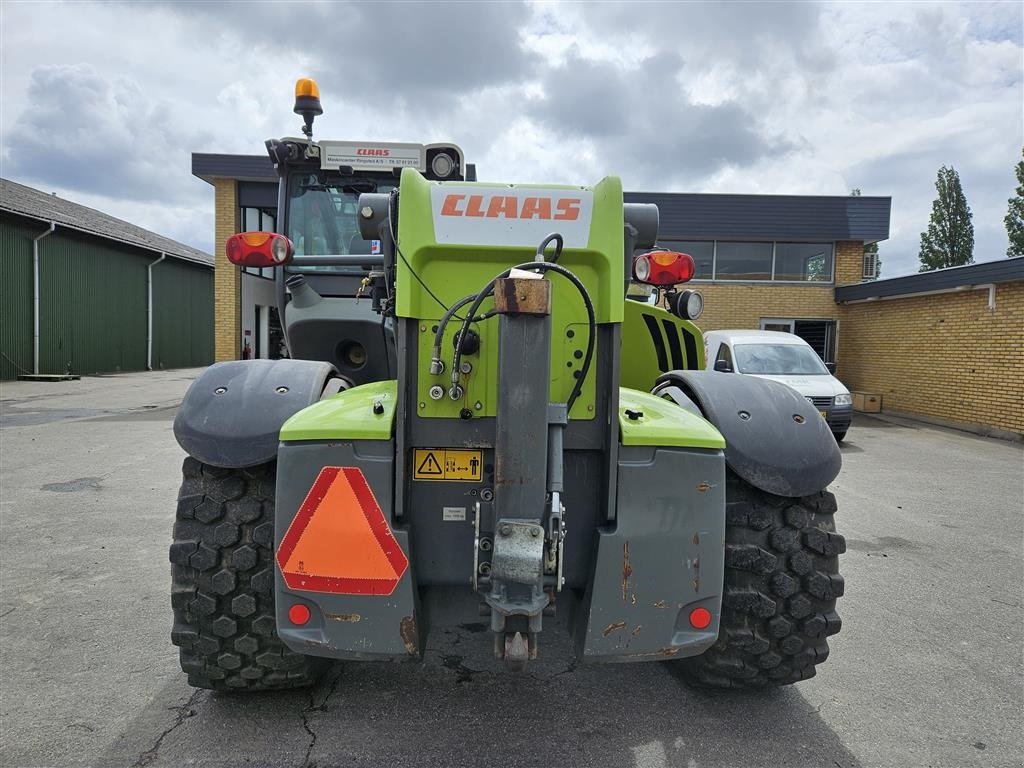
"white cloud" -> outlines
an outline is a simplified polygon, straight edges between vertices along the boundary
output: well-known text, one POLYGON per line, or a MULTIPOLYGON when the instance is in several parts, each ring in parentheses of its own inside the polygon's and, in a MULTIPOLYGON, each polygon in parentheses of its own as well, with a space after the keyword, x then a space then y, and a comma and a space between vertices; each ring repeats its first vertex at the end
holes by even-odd
POLYGON ((210 187, 190 176, 190 152, 261 153, 265 137, 296 134, 300 121, 289 110, 295 77, 318 76, 327 113, 317 123, 318 136, 413 141, 452 140, 461 145, 484 179, 584 183, 618 171, 629 189, 845 195, 852 188, 893 197, 892 238, 880 248, 887 275, 916 270, 917 236, 926 226, 939 165, 956 166, 975 215, 977 260, 1002 257, 1007 244, 1002 219, 1024 137, 1022 86, 1022 11, 1020 3, 562 3, 502 4, 185 3, 141 4, 4 2, 0 8, 2 62, 0 140, 4 176, 65 195, 206 249, 213 237, 210 187))

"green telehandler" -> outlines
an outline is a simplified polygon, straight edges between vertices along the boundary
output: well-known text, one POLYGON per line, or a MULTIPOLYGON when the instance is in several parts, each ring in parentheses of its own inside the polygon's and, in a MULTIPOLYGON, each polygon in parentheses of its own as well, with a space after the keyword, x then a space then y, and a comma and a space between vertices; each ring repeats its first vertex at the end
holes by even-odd
POLYGON ((539 656, 543 629, 569 632, 575 657, 584 662, 670 661, 697 685, 762 688, 805 680, 828 655, 827 638, 841 629, 835 601, 844 592, 837 561, 846 544, 834 528, 835 499, 826 489, 842 466, 837 444, 814 406, 792 389, 758 378, 704 370, 702 333, 692 321, 700 295, 676 289, 694 275, 690 256, 657 248, 658 210, 654 205, 624 204, 620 180, 609 176, 593 186, 478 183, 458 146, 313 141, 312 122, 322 111, 315 82, 302 79, 295 90, 304 136, 266 142, 280 177, 278 232, 235 234, 225 248, 235 264, 275 268, 279 305, 291 359, 228 361, 210 366, 192 383, 174 424, 186 457, 171 548, 173 633, 189 683, 200 688, 255 690, 309 685, 327 660, 421 660, 432 624, 431 591, 462 592, 473 609, 466 621, 486 621, 495 656, 515 671, 539 656), (640 289, 666 300, 653 303, 626 298, 640 289))

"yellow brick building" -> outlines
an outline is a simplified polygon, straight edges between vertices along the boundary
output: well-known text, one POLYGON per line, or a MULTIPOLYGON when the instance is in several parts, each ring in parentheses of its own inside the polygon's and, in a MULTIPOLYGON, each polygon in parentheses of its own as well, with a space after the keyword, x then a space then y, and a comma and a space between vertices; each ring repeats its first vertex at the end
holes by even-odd
POLYGON ((1024 435, 1024 256, 946 269, 835 290, 843 341, 837 374, 851 390, 880 394, 884 411, 1009 436, 1024 435))

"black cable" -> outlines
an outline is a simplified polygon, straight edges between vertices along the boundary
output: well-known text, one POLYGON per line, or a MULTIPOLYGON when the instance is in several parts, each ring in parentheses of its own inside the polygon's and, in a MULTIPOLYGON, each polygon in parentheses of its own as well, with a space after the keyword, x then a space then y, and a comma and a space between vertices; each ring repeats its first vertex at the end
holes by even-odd
MULTIPOLYGON (((596 339, 596 317, 591 299, 582 282, 570 271, 552 262, 534 262, 520 264, 510 268, 494 278, 476 295, 474 302, 457 338, 462 338, 484 299, 492 293, 497 280, 505 278, 515 269, 549 271, 554 271, 569 280, 576 288, 583 299, 588 315, 588 343, 580 373, 567 401, 567 415, 571 410, 572 406, 581 394, 582 387, 590 368, 596 339)), ((457 345, 452 365, 452 381, 455 386, 458 382, 458 375, 461 358, 461 345, 457 345)))
MULTIPOLYGON (((437 350, 442 346, 444 330, 451 317, 454 316, 458 309, 467 304, 475 298, 477 294, 470 294, 457 301, 442 317, 438 324, 435 334, 434 348, 437 350)), ((457 318, 463 320, 466 318, 457 318)))
POLYGON ((536 256, 538 261, 543 261, 546 248, 552 241, 556 241, 556 249, 554 254, 549 263, 556 263, 561 256, 564 244, 563 236, 559 233, 555 232, 544 238, 539 245, 536 251, 536 256))
POLYGON ((398 198, 398 188, 391 190, 390 196, 388 214, 388 223, 397 254, 415 279, 432 298, 447 312, 449 308, 429 287, 420 277, 413 268, 402 252, 398 243, 397 232, 394 226, 394 220, 392 212, 398 198))

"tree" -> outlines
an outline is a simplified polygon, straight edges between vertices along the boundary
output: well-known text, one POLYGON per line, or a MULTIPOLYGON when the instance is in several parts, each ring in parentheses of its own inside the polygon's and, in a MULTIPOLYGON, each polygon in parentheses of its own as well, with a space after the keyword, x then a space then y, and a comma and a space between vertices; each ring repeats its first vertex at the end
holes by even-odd
MULTIPOLYGON (((1024 256, 1024 160, 1018 162, 1015 169, 1017 181, 1015 196, 1008 200, 1008 212, 1004 219, 1005 224, 1010 243, 1006 253, 1007 257, 1024 256)), ((1024 155, 1024 148, 1021 153, 1024 155)))
POLYGON ((958 174, 954 168, 944 166, 939 169, 935 186, 939 196, 934 201, 927 231, 921 234, 919 256, 921 263, 920 272, 973 263, 974 231, 971 212, 962 189, 958 174))
MULTIPOLYGON (((863 254, 862 263, 867 265, 869 256, 872 256, 875 266, 875 271, 873 276, 863 275, 864 279, 871 279, 876 278, 880 275, 882 263, 878 254, 879 250, 878 243, 865 243, 863 246, 863 254)), ((852 196, 861 196, 861 188, 853 188, 850 194, 852 196)))

